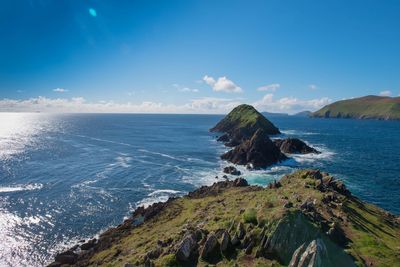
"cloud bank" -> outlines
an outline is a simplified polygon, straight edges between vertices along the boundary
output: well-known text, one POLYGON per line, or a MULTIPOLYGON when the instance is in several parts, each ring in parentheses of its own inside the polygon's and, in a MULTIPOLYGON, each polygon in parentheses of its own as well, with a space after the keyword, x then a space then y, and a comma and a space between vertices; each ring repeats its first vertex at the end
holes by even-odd
POLYGON ((382 91, 378 94, 381 96, 391 96, 392 92, 389 90, 384 90, 386 91, 382 91))
MULTIPOLYGON (((6 99, 0 100, 0 112, 35 112, 58 113, 174 113, 223 114, 228 112, 236 106, 246 102, 240 99, 221 98, 209 97, 203 97, 192 99, 187 103, 179 105, 148 101, 144 101, 140 103, 118 103, 111 101, 90 102, 81 97, 69 98, 56 98, 38 97, 24 100, 6 99)), ((316 110, 331 102, 328 98, 305 100, 289 97, 274 99, 273 94, 266 94, 263 98, 258 101, 251 103, 247 103, 255 106, 259 111, 280 112, 294 113, 306 110, 316 110)))

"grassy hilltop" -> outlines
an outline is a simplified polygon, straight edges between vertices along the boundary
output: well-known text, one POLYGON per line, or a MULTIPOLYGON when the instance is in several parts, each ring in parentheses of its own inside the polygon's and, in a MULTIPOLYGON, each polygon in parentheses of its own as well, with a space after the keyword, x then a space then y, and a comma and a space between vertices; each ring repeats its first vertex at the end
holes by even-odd
POLYGON ((301 260, 310 260, 310 255, 314 256, 318 266, 399 266, 400 258, 400 227, 398 218, 373 205, 367 204, 352 196, 341 182, 324 173, 312 170, 302 170, 283 177, 280 182, 271 184, 266 188, 247 186, 246 180, 219 182, 210 187, 202 187, 185 197, 174 199, 162 204, 156 204, 146 210, 142 208, 121 225, 102 234, 96 244, 79 256, 76 266, 286 266, 301 266, 301 260), (182 261, 182 246, 190 255, 187 260, 182 261), (322 245, 315 248, 314 254, 307 254, 312 244, 322 245), (204 255, 211 246, 209 253, 204 255))
POLYGON ((368 96, 353 99, 338 101, 326 106, 312 114, 313 117, 332 118, 347 118, 370 119, 396 120, 400 119, 400 97, 396 97, 368 96))

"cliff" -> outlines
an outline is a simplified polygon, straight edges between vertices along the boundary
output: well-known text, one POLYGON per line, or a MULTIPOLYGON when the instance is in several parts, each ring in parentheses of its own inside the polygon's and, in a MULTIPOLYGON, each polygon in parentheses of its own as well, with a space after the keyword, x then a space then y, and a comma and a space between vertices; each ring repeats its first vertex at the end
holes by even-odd
POLYGON ((329 118, 345 118, 368 119, 395 120, 400 120, 400 97, 395 97, 371 96, 373 95, 363 97, 339 101, 332 103, 313 113, 312 112, 312 117, 329 118))
MULTIPOLYGON (((315 170, 302 170, 286 176, 264 188, 248 185, 244 179, 239 178, 233 181, 220 182, 208 187, 202 187, 184 197, 172 199, 165 203, 154 204, 146 209, 142 208, 137 209, 132 216, 122 224, 103 233, 98 240, 94 240, 57 256, 70 255, 71 263, 75 266, 209 266, 213 264, 220 266, 392 266, 398 266, 400 254, 400 222, 399 218, 375 206, 363 202, 351 195, 343 183, 328 174, 315 170)), ((55 262, 51 266, 60 266, 60 262, 55 262)))

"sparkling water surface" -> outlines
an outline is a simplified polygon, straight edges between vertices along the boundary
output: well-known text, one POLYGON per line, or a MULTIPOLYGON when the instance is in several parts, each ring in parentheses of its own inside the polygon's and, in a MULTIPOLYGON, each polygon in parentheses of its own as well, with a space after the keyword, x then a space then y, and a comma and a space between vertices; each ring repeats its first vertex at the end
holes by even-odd
MULTIPOLYGON (((213 183, 217 180, 214 176, 222 177, 221 169, 228 164, 219 160, 219 155, 228 149, 215 141, 215 134, 207 131, 221 119, 222 115, 166 115, 112 114, 68 114, 58 115, 18 113, 0 113, 0 240, 0 266, 44 266, 58 250, 70 246, 79 240, 93 236, 107 228, 118 224, 138 206, 166 200, 171 196, 184 194, 199 186, 213 183)), ((283 131, 281 137, 298 137, 320 150, 322 154, 295 156, 289 160, 264 170, 250 172, 239 166, 249 183, 263 185, 298 168, 313 167, 329 172, 344 180, 353 193, 363 199, 376 204, 396 214, 400 214, 400 141, 400 122, 392 121, 321 119, 282 116, 269 118, 283 131)))

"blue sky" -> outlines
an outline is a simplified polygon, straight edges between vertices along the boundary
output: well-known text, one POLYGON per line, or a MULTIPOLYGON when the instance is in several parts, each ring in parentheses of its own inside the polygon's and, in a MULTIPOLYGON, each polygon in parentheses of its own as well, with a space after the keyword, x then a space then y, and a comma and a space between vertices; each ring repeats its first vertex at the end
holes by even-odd
POLYGON ((233 1, 216 0, 192 1, 76 1, 21 0, 0 2, 0 110, 32 111, 131 112, 222 113, 240 103, 251 103, 261 110, 292 113, 306 109, 314 110, 332 101, 370 94, 398 96, 400 92, 400 1, 319 1, 315 0, 233 1))

